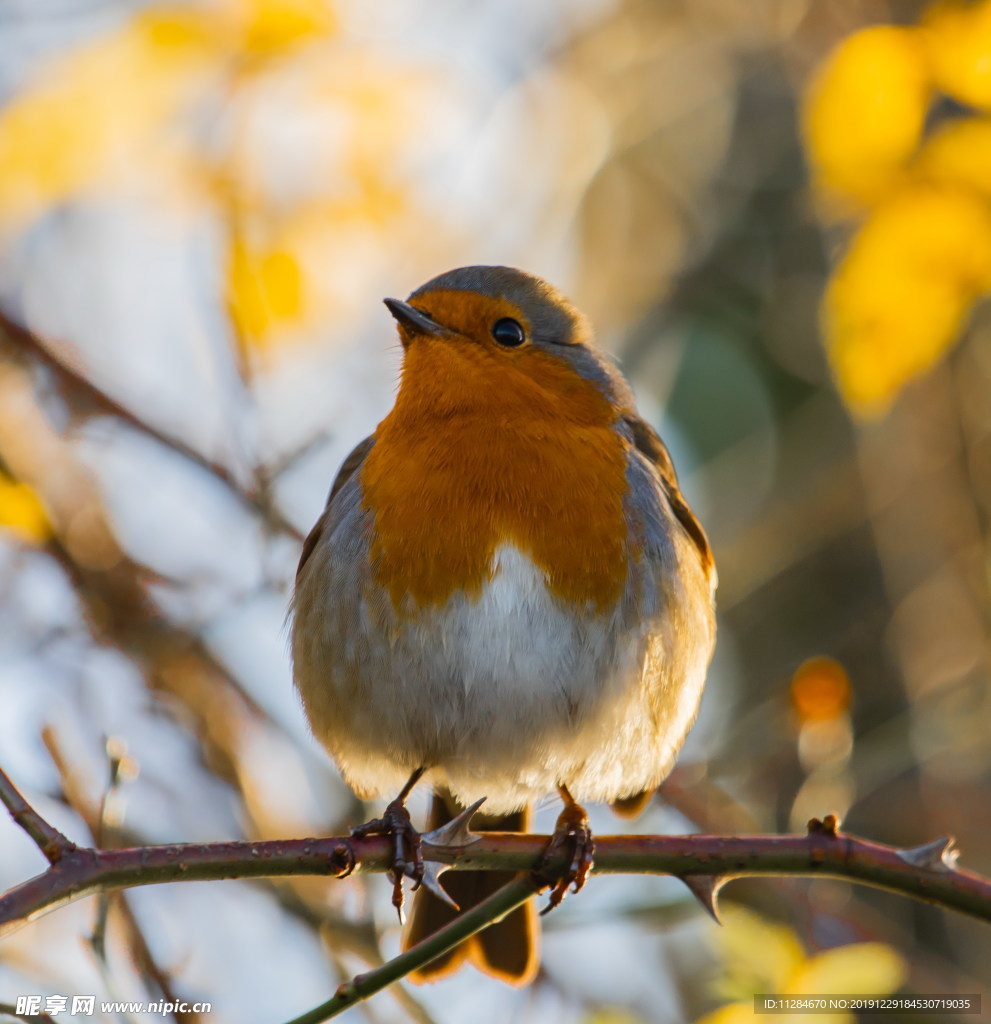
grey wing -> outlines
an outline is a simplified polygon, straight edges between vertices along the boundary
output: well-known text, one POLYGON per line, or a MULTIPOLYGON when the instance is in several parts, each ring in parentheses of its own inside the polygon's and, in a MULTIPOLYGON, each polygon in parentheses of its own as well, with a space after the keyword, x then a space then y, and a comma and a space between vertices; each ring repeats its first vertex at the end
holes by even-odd
POLYGON ((666 447, 652 426, 635 414, 627 414, 623 418, 630 431, 637 450, 651 462, 657 471, 673 513, 696 547, 706 576, 712 577, 714 573, 714 562, 711 550, 705 531, 681 494, 672 460, 666 447))
MULTIPOLYGON (((659 730, 669 739, 664 771, 668 770, 696 714, 699 699, 714 640, 713 589, 715 585, 714 561, 705 532, 682 496, 669 453, 654 429, 632 411, 622 417, 638 455, 632 466, 631 486, 646 498, 640 506, 647 511, 640 527, 645 531, 650 566, 647 588, 660 602, 660 621, 668 627, 660 626, 663 656, 655 665, 652 687, 656 688, 656 712, 659 730), (667 504, 668 510, 659 519, 650 495, 667 504), (671 516, 684 531, 674 536, 671 516)), ((613 802, 614 811, 624 817, 635 817, 653 796, 654 785, 613 802)), ((653 607, 649 597, 641 605, 641 609, 653 607)))
POLYGON ((327 522, 329 511, 334 498, 363 463, 374 444, 373 434, 360 442, 348 455, 337 472, 329 493, 324 512, 319 518, 304 541, 296 574, 297 584, 303 568, 320 539, 327 522))

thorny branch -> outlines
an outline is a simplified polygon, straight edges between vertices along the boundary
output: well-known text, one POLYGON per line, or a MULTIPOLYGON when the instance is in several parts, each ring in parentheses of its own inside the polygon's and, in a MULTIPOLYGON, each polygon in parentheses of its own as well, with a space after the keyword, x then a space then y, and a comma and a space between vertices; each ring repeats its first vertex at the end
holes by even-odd
MULTIPOLYGON (((857 881, 951 908, 991 922, 991 880, 958 867, 952 838, 942 838, 907 851, 838 832, 831 815, 823 823, 814 818, 807 836, 597 836, 594 873, 672 874, 680 878, 715 912, 715 891, 728 880, 742 876, 800 874, 857 881)), ((28 806, 8 778, 0 771, 0 800, 43 851, 47 836, 61 837, 60 852, 45 872, 0 895, 0 937, 26 922, 89 893, 170 881, 311 875, 346 876, 353 866, 367 872, 386 871, 390 865, 390 843, 386 837, 333 837, 255 842, 243 841, 153 846, 105 850, 74 846, 28 806)), ((546 836, 487 833, 465 846, 436 846, 424 841, 424 857, 454 869, 527 871, 534 867, 546 846, 546 836)))
MULTIPOLYGON (((930 902, 991 922, 991 880, 958 867, 952 838, 945 837, 912 849, 900 849, 840 833, 834 816, 811 820, 807 836, 598 836, 593 872, 669 874, 679 877, 718 921, 716 894, 727 881, 743 876, 796 874, 856 881, 930 902)), ((31 920, 87 894, 171 881, 310 875, 348 876, 353 870, 384 871, 391 865, 391 845, 388 837, 335 837, 257 842, 246 841, 102 849, 75 846, 29 805, 7 776, 0 769, 0 801, 50 861, 46 871, 0 895, 0 938, 31 920)), ((518 871, 518 877, 483 902, 401 956, 342 985, 331 999, 291 1023, 318 1024, 382 989, 491 923, 551 883, 553 873, 566 865, 551 863, 541 875, 533 871, 548 843, 545 836, 485 833, 461 845, 437 845, 424 838, 424 859, 455 869, 518 871)))

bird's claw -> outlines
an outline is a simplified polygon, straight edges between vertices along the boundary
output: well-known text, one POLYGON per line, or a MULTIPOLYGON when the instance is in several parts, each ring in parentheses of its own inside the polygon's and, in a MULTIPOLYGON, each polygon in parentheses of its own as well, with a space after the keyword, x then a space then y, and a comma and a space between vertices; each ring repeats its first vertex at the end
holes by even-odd
POLYGON ((401 923, 405 923, 403 880, 405 876, 414 880, 413 892, 421 885, 424 877, 424 866, 420 835, 412 825, 411 818, 401 798, 388 804, 382 817, 351 829, 351 836, 358 838, 373 836, 390 836, 393 841, 393 861, 388 873, 393 882, 392 902, 397 911, 401 923))
POLYGON ((563 852, 570 850, 571 858, 567 868, 557 880, 551 891, 548 904, 541 912, 542 917, 561 904, 570 887, 572 892, 577 893, 583 888, 594 860, 595 844, 584 808, 571 797, 566 788, 561 786, 561 794, 565 801, 565 806, 558 818, 554 832, 544 851, 537 869, 539 874, 563 852))
POLYGON ((332 862, 335 867, 340 866, 336 877, 340 880, 347 878, 354 872, 357 863, 353 847, 348 841, 344 841, 336 847, 332 856, 332 862))

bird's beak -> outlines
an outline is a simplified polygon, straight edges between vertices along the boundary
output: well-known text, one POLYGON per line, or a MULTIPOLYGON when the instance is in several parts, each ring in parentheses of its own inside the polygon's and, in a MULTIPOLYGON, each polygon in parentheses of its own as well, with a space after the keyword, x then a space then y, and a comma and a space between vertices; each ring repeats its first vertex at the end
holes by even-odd
POLYGON ((382 300, 400 326, 405 328, 411 335, 420 335, 441 336, 449 333, 447 329, 437 323, 424 313, 407 303, 397 299, 387 298, 382 300))

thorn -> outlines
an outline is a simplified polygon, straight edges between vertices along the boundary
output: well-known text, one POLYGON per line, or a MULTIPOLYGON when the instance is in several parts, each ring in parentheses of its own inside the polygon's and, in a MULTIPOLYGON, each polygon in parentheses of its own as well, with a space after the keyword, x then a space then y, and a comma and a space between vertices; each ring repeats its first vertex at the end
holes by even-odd
POLYGON ((909 849, 896 851, 900 859, 913 866, 936 871, 951 871, 956 868, 959 852, 955 847, 955 838, 950 836, 944 836, 925 844, 909 849))
POLYGON ((828 814, 821 820, 814 817, 809 820, 807 827, 809 835, 817 834, 832 837, 836 837, 838 833, 840 822, 838 818, 835 814, 828 814))
POLYGON ((718 893, 730 878, 725 876, 713 875, 687 874, 677 876, 689 889, 693 895, 717 924, 723 924, 720 915, 718 905, 718 893))
POLYGON ((460 911, 460 907, 450 896, 440 883, 439 879, 440 875, 449 869, 449 865, 427 860, 425 864, 423 875, 420 883, 436 897, 456 911, 460 911))
POLYGON ((478 841, 482 836, 470 831, 468 824, 486 798, 483 797, 461 812, 454 818, 442 826, 428 833, 422 834, 421 838, 432 846, 454 848, 467 846, 478 841))
MULTIPOLYGON (((483 797, 462 811, 454 818, 443 826, 421 835, 421 840, 430 846, 442 849, 461 849, 476 842, 483 837, 470 831, 469 824, 472 818, 486 798, 483 797)), ((428 854, 424 859, 422 876, 418 879, 417 886, 423 885, 437 898, 458 912, 460 908, 439 882, 440 875, 449 869, 450 865, 431 859, 428 854)))

